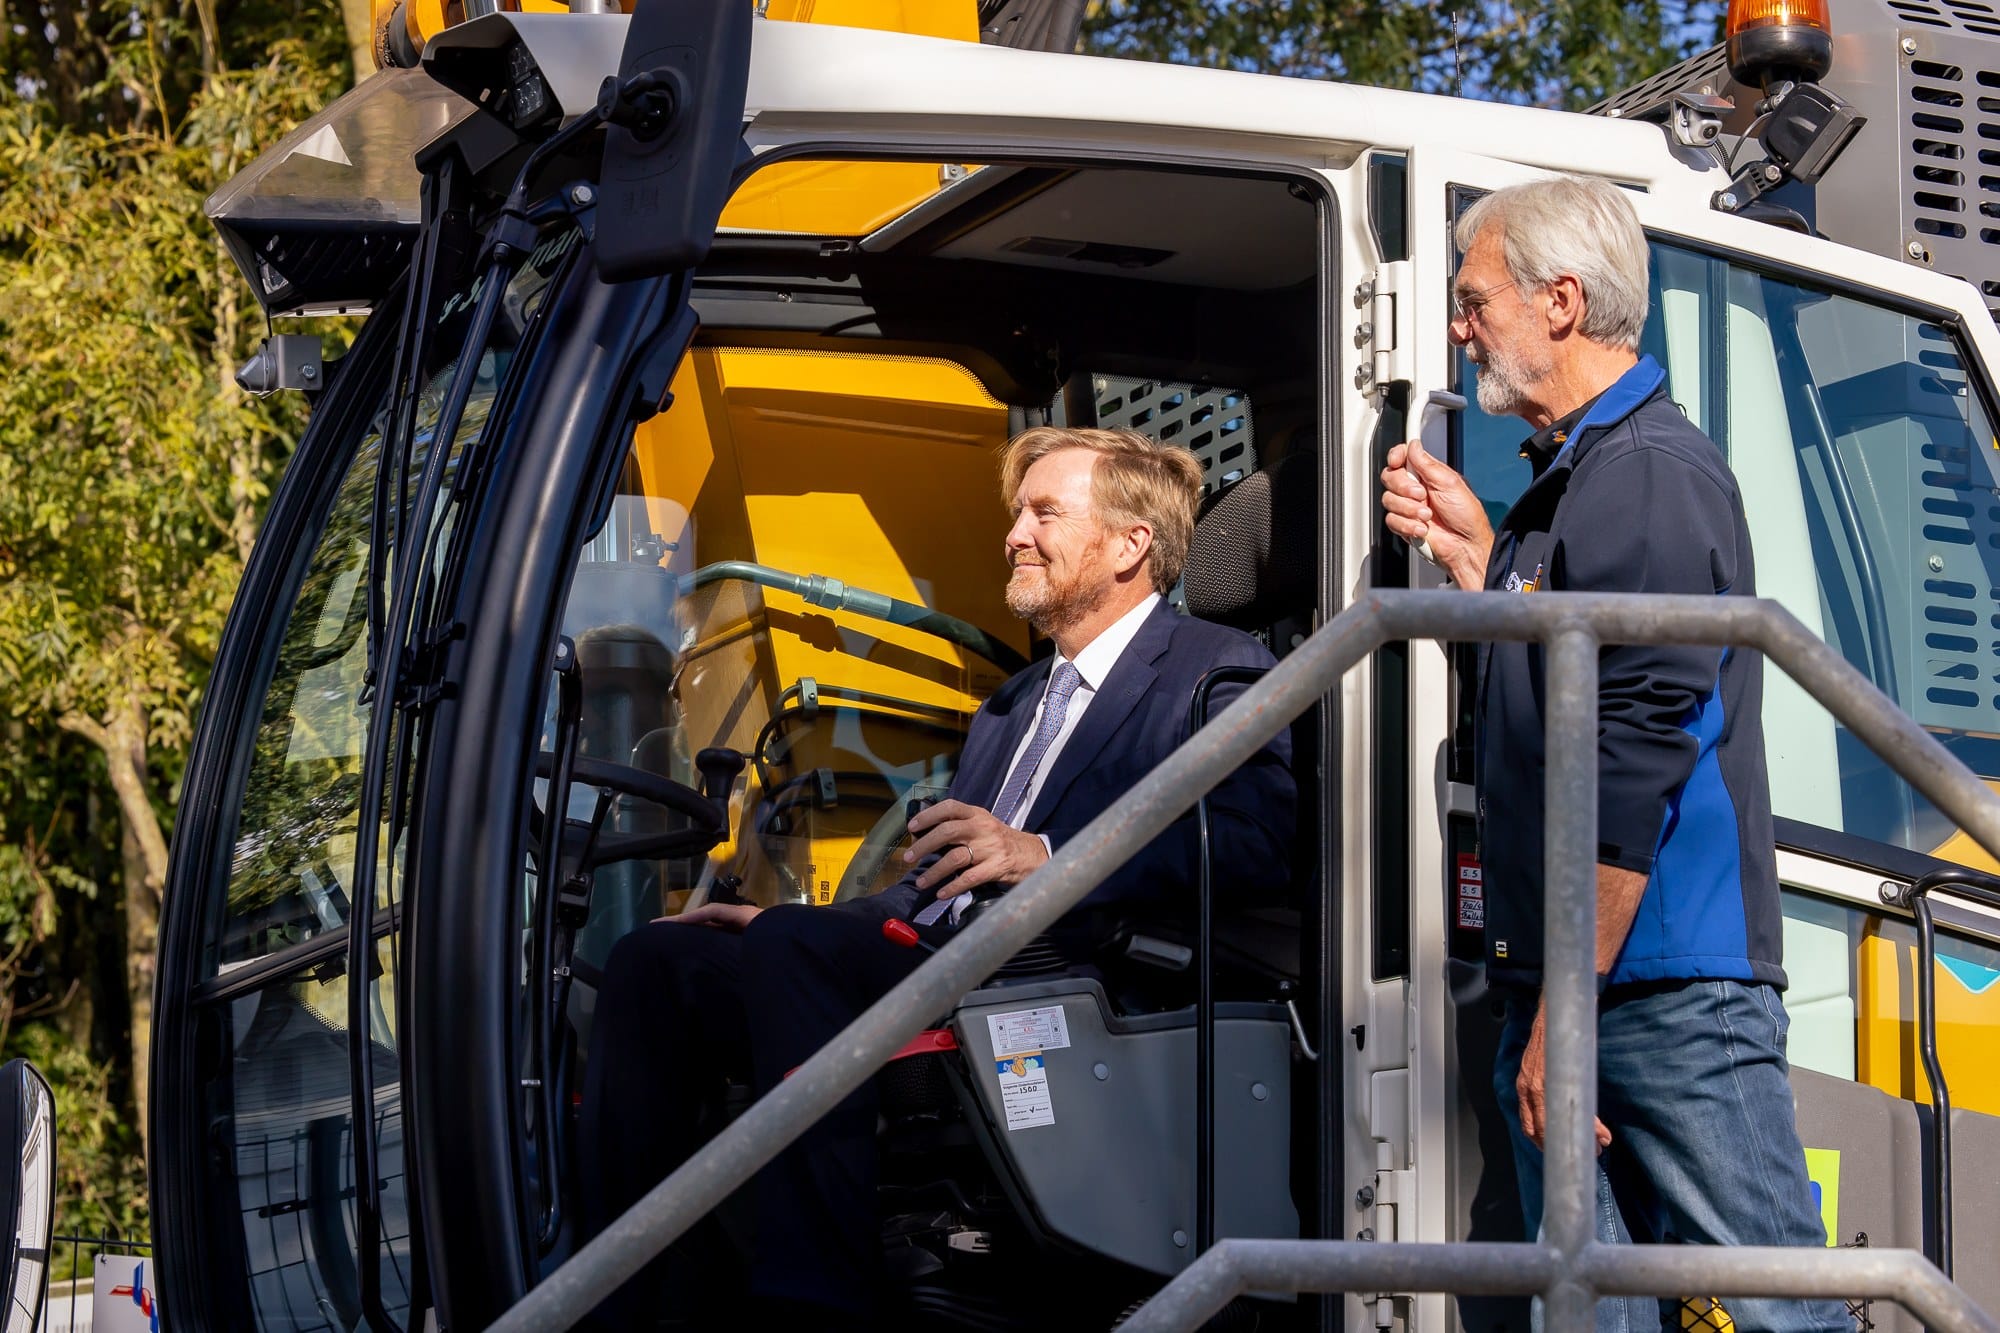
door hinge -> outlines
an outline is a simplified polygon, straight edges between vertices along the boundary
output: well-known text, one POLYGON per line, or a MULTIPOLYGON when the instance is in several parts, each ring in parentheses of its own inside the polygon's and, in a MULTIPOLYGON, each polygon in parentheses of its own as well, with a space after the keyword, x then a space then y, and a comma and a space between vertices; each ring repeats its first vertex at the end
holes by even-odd
POLYGON ((1381 393, 1389 384, 1410 382, 1414 375, 1411 360, 1414 341, 1410 330, 1412 312, 1410 260, 1386 262, 1356 288, 1355 303, 1363 314, 1356 333, 1356 341, 1369 355, 1355 371, 1356 389, 1371 396, 1381 393))
MULTIPOLYGON (((1377 1168, 1373 1178, 1372 1205, 1373 1239, 1385 1242, 1395 1242, 1404 1239, 1402 1222, 1407 1209, 1414 1205, 1416 1188, 1415 1171, 1394 1167, 1395 1154, 1392 1145, 1378 1140, 1376 1144, 1377 1168)), ((1396 1301, 1401 1293, 1380 1292, 1368 1303, 1375 1327, 1388 1330, 1394 1322, 1396 1301)), ((1414 1227, 1408 1229, 1414 1237, 1414 1227)))

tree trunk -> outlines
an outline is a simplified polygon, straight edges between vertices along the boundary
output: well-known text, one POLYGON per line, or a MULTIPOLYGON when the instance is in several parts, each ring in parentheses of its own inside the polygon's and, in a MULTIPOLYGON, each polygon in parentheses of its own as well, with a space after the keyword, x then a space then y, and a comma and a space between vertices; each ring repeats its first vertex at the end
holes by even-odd
MULTIPOLYGON (((119 801, 126 929, 126 984, 131 1020, 132 1076, 135 1103, 144 1108, 148 1083, 152 1008, 159 915, 168 860, 167 845, 149 788, 146 719, 138 705, 129 702, 98 719, 79 713, 66 713, 57 718, 60 728, 87 738, 104 752, 110 782, 119 801)), ((140 1129, 143 1144, 147 1127, 142 1113, 140 1129)))
POLYGON ((373 16, 371 0, 341 0, 341 10, 352 61, 352 83, 358 84, 375 71, 373 54, 373 16))
POLYGON ((138 1110, 142 1150, 150 1161, 149 1125, 148 1120, 151 1023, 153 1006, 159 914, 158 898, 143 882, 150 873, 145 849, 127 821, 121 838, 125 868, 125 898, 127 937, 126 983, 131 1019, 132 1099, 138 1110))
POLYGON ((167 870, 168 850, 162 826, 152 802, 147 769, 147 724, 137 704, 129 703, 109 713, 102 721, 80 713, 63 713, 57 720, 60 727, 95 743, 105 754, 109 779, 117 798, 124 825, 137 841, 137 860, 127 862, 128 873, 138 868, 156 918, 167 870))

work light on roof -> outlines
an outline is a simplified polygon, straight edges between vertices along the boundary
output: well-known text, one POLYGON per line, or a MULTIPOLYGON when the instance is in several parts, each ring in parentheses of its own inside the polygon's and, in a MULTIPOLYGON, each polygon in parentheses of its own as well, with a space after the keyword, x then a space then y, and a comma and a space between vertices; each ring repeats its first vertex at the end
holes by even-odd
POLYGON ((1732 76, 1741 85, 1769 90, 1781 82, 1810 82, 1825 77, 1832 65, 1832 41, 1828 0, 1731 0, 1724 23, 1727 57, 1732 76))

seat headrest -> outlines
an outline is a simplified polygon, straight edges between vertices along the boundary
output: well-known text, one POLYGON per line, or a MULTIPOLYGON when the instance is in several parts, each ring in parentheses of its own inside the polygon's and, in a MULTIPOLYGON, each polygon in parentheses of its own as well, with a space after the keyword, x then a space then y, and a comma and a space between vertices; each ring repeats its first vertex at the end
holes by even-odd
POLYGON ((1266 627, 1287 616, 1308 612, 1316 603, 1316 523, 1318 490, 1312 453, 1300 451, 1252 474, 1209 500, 1197 519, 1183 574, 1186 606, 1191 615, 1246 630, 1266 627))

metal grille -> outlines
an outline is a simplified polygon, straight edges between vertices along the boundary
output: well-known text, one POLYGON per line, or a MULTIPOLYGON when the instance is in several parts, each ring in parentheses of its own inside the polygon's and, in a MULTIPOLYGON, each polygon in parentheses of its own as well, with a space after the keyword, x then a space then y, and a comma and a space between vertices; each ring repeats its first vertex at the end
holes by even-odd
MULTIPOLYGON (((236 1146, 237 1176, 242 1193, 248 1286, 260 1329, 339 1333, 348 1326, 353 1287, 355 1216, 351 1136, 346 1116, 333 1113, 306 1123, 272 1124, 268 1136, 257 1137, 253 1126, 239 1122, 236 1146), (309 1221, 314 1209, 338 1208, 342 1221, 335 1253, 325 1252, 309 1221), (338 1198, 315 1197, 329 1158, 336 1164, 338 1198), (327 1279, 335 1273, 342 1289, 330 1292, 327 1279)), ((400 1089, 392 1084, 378 1095, 376 1126, 384 1169, 383 1299, 390 1313, 401 1316, 409 1307, 408 1264, 410 1241, 401 1154, 400 1089)))
MULTIPOLYGON (((1972 729, 1990 726, 1989 700, 2000 680, 1991 666, 2000 647, 1981 611, 1994 592, 1985 569, 1991 552, 2000 545, 2000 497, 1995 497, 1993 467, 1963 430, 1948 428, 1921 444, 1909 467, 1916 505, 1911 514, 1926 561, 1918 606, 1923 620, 1920 665, 1909 704, 1914 715, 1925 724, 1972 729)), ((1924 345, 1915 357, 1922 368, 1917 392, 1936 396, 1938 418, 1955 427, 1968 386, 1965 370, 1945 331, 1930 324, 1915 326, 1924 345)))
POLYGON ((1257 468, 1250 399, 1240 390, 1099 374, 1093 377, 1098 426, 1108 428, 1132 428, 1164 442, 1180 444, 1193 452, 1203 465, 1204 499, 1238 482, 1257 468))
POLYGON ((1900 21, 1913 24, 1941 27, 1959 26, 1970 32, 2000 36, 2000 9, 1979 0, 1885 0, 1886 7, 1900 21))
POLYGON ((1732 87, 1724 47, 1718 44, 1660 72, 1587 108, 1587 113, 1620 117, 1628 117, 1658 103, 1672 92, 1708 86, 1717 95, 1726 96, 1725 85, 1732 87))
MULTIPOLYGON (((1835 66, 1824 81, 1869 121, 1826 177, 1803 197, 1788 187, 1779 200, 1803 207, 1816 229, 1833 240, 1964 278, 1980 288, 1990 309, 2000 313, 2000 0, 1832 0, 1833 29, 1840 35, 1835 66)), ((1589 109, 1600 114, 1632 117, 1678 90, 1706 89, 1735 101, 1739 111, 1725 119, 1726 133, 1744 133, 1759 92, 1737 86, 1729 77, 1723 47, 1717 45, 1589 109)))

